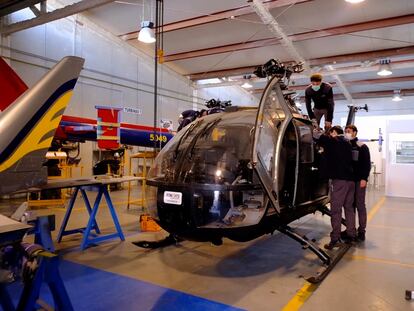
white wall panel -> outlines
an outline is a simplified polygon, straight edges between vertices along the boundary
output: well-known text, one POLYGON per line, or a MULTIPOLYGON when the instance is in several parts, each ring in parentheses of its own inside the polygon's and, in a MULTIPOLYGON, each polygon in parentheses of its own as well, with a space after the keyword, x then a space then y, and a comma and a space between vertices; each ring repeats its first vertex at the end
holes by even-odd
POLYGON ((79 56, 85 58, 85 63, 84 67, 89 69, 98 70, 102 72, 111 73, 111 54, 112 44, 102 36, 96 32, 90 31, 84 24, 81 34, 81 53, 79 56))
POLYGON ((75 39, 74 32, 74 23, 69 20, 65 19, 60 21, 55 21, 44 25, 45 37, 45 53, 44 55, 48 58, 56 59, 60 59, 68 55, 74 55, 74 43, 75 39))
MULTIPOLYGON (((45 25, 40 26, 34 27, 26 30, 15 33, 12 36, 11 44, 11 48, 27 51, 29 47, 31 53, 45 56, 45 25)), ((10 15, 10 23, 16 22, 34 17, 32 12, 28 9, 25 9, 10 15)))

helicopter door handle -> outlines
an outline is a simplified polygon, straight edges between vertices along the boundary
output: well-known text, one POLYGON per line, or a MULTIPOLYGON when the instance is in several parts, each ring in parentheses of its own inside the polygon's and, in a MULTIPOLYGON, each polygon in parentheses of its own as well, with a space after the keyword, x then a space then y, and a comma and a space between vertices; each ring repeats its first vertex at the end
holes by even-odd
POLYGON ((311 167, 311 169, 310 167, 311 171, 316 171, 319 169, 316 167, 311 167))

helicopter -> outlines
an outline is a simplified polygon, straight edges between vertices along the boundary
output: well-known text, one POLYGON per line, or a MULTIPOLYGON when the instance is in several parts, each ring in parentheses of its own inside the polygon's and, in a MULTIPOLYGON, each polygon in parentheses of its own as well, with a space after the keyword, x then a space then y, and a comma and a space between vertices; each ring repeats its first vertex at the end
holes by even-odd
POLYGON ((214 243, 221 246, 223 238, 244 242, 278 231, 290 237, 317 255, 324 265, 322 271, 307 280, 313 283, 320 282, 351 246, 344 244, 334 253, 329 253, 320 248, 312 241, 294 231, 289 225, 293 221, 318 211, 326 215, 331 215, 326 205, 330 202, 328 180, 322 177, 319 170, 322 155, 321 150, 313 138, 314 124, 300 113, 293 100, 295 93, 288 90, 291 74, 303 71, 303 63, 286 65, 279 61, 273 59, 255 70, 256 76, 269 78, 258 108, 240 107, 231 106, 221 113, 212 114, 196 120, 183 129, 161 150, 149 172, 147 183, 151 192, 147 207, 154 220, 172 236, 180 239, 214 243))

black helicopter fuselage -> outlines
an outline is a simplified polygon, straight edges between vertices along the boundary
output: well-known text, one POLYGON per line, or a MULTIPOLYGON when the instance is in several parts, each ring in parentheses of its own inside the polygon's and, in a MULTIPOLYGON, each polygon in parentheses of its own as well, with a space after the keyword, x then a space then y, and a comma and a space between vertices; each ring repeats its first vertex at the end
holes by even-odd
POLYGON ((321 156, 313 139, 313 127, 286 98, 281 91, 279 80, 275 78, 269 84, 262 98, 259 108, 241 109, 210 115, 195 121, 180 132, 163 148, 150 171, 147 183, 150 187, 152 194, 148 207, 153 217, 164 229, 172 234, 189 240, 208 241, 219 244, 223 236, 236 241, 247 241, 277 230, 295 220, 321 209, 329 202, 327 180, 320 176, 319 165, 321 156))

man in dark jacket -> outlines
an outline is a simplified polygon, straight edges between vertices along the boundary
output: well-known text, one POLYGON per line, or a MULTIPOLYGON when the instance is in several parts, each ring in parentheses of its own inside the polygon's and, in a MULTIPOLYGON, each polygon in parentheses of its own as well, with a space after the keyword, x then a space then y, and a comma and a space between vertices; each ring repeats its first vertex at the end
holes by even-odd
POLYGON ((199 112, 195 110, 184 110, 180 115, 178 120, 179 126, 177 130, 178 133, 182 128, 183 128, 192 122, 199 116, 199 112))
POLYGON ((350 241, 355 238, 355 210, 353 206, 355 185, 354 181, 352 157, 352 148, 350 142, 344 139, 342 127, 335 126, 330 129, 328 133, 319 137, 319 144, 323 147, 327 163, 327 168, 328 178, 331 179, 331 219, 332 231, 330 235, 331 239, 329 243, 324 246, 328 250, 340 245, 342 212, 342 207, 344 207, 347 230, 347 237, 350 241))
POLYGON ((345 129, 345 137, 350 140, 352 147, 353 162, 355 186, 355 198, 354 205, 357 209, 359 225, 357 237, 359 241, 365 241, 365 236, 367 220, 367 213, 365 201, 367 183, 371 167, 370 153, 366 144, 358 141, 357 135, 358 131, 356 125, 347 125, 345 129))
POLYGON ((332 86, 328 83, 322 82, 322 78, 323 78, 321 74, 314 74, 310 76, 311 84, 306 88, 305 93, 306 106, 308 114, 310 119, 315 120, 319 126, 322 116, 326 117, 325 118, 325 130, 329 129, 332 124, 333 115, 334 111, 334 103, 332 86), (312 105, 311 104, 313 100, 314 106, 312 110, 312 105))

